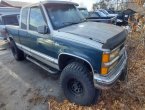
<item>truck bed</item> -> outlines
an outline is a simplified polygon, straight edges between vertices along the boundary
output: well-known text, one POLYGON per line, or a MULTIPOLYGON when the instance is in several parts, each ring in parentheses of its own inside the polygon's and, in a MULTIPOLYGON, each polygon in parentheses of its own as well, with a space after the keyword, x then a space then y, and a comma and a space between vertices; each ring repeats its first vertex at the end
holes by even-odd
POLYGON ((11 35, 15 41, 16 42, 20 42, 19 39, 19 30, 20 30, 19 26, 10 25, 6 25, 6 30, 10 37, 11 35))

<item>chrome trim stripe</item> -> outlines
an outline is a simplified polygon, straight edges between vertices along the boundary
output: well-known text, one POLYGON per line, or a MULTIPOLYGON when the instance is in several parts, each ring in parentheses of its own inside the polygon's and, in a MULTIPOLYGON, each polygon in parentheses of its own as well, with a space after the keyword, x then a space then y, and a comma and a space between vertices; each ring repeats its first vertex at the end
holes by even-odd
POLYGON ((53 74, 57 73, 53 71, 46 67, 42 65, 36 61, 30 58, 31 57, 26 57, 26 59, 32 62, 40 67, 45 70, 52 74, 53 74))
POLYGON ((88 63, 90 66, 94 76, 94 71, 93 67, 89 61, 83 58, 72 54, 66 53, 60 53, 58 57, 58 62, 59 60, 61 55, 67 55, 75 57, 80 59, 88 63))
POLYGON ((120 57, 121 56, 117 56, 117 57, 112 60, 112 61, 108 63, 104 63, 103 66, 104 68, 104 66, 107 67, 108 67, 117 61, 120 57))
POLYGON ((29 55, 31 55, 30 51, 31 51, 29 48, 25 47, 20 44, 16 43, 16 44, 18 48, 23 50, 23 51, 29 55))
POLYGON ((30 56, 31 55, 34 54, 48 60, 56 64, 58 64, 58 60, 46 55, 31 49, 27 47, 20 44, 16 43, 17 46, 25 51, 27 51, 28 51, 28 52, 25 53, 28 53, 29 52, 30 56))

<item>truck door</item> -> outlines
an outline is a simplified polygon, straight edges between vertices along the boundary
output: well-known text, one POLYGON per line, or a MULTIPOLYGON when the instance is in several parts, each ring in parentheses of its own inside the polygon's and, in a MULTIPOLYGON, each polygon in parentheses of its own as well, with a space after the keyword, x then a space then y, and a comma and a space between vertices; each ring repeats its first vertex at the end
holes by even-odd
POLYGON ((42 10, 39 6, 34 6, 36 7, 31 7, 30 9, 29 22, 29 26, 28 35, 31 40, 31 43, 32 53, 34 53, 41 56, 42 54, 42 56, 45 55, 52 57, 53 57, 54 51, 53 40, 51 36, 51 34, 42 34, 38 33, 37 29, 38 29, 39 26, 48 26, 47 21, 45 18, 45 17, 42 10))

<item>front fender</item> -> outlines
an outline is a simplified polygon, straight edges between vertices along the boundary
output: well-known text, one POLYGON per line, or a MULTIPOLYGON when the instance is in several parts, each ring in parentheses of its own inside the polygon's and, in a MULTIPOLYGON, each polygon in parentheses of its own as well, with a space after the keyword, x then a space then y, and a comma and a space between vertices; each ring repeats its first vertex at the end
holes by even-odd
POLYGON ((61 57, 65 55, 75 58, 79 59, 86 62, 91 68, 93 73, 100 73, 101 64, 102 60, 102 52, 101 51, 93 50, 91 52, 91 49, 87 50, 75 51, 77 50, 73 51, 74 50, 64 51, 59 54, 58 61, 59 62, 61 57))

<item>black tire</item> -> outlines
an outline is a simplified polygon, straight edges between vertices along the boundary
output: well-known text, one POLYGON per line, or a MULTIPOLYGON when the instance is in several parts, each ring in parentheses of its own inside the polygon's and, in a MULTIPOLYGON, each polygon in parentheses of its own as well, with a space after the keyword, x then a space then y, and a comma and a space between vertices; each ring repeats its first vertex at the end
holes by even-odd
POLYGON ((17 47, 14 41, 12 40, 11 39, 10 44, 11 50, 15 59, 18 61, 21 61, 25 59, 24 52, 17 48, 17 47))
POLYGON ((100 90, 96 90, 93 83, 93 79, 89 73, 89 71, 83 64, 75 62, 73 62, 66 66, 62 72, 60 79, 60 83, 65 96, 66 96, 66 98, 70 101, 80 105, 90 106, 91 104, 95 104, 96 100, 97 101, 100 94, 100 90))
POLYGON ((102 93, 102 91, 97 89, 96 90, 96 95, 94 97, 92 104, 93 105, 97 104, 98 100, 102 93))
POLYGON ((119 80, 122 81, 128 81, 128 72, 127 65, 124 70, 123 70, 121 75, 120 76, 119 80))

